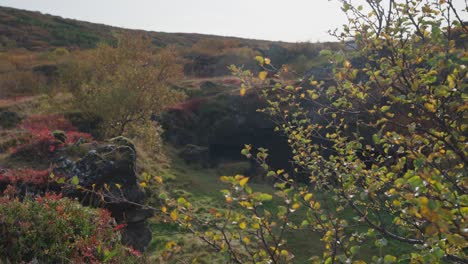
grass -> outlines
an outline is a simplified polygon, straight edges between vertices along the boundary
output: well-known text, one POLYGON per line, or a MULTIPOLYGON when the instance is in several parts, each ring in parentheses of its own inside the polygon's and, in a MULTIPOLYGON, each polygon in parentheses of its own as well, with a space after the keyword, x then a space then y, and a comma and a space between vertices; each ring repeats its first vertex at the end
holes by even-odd
MULTIPOLYGON (((197 207, 206 209, 213 208, 222 208, 224 205, 224 198, 220 191, 227 186, 218 179, 222 175, 232 175, 232 171, 229 166, 221 165, 216 168, 202 168, 199 166, 188 165, 175 155, 175 149, 171 150, 172 163, 170 167, 164 171, 165 178, 172 179, 167 183, 173 191, 188 197, 188 200, 197 207)), ((222 263, 210 258, 217 257, 211 250, 207 250, 208 246, 203 246, 202 242, 190 234, 169 223, 164 223, 157 219, 153 219, 152 226, 154 238, 149 249, 150 254, 156 254, 164 248, 164 244, 169 241, 177 241, 185 247, 181 256, 185 256, 185 260, 196 258, 201 262, 197 263, 222 263), (196 255, 201 254, 203 258, 197 258, 196 255), (202 255, 200 250, 205 251, 202 255)), ((299 229, 301 230, 290 230, 284 235, 287 242, 286 249, 296 255, 292 261, 295 263, 310 263, 309 258, 313 256, 321 256, 324 249, 324 245, 321 240, 321 235, 310 230, 299 229)), ((411 248, 397 241, 389 240, 387 246, 381 250, 375 245, 373 240, 363 244, 359 250, 358 257, 367 261, 372 261, 371 256, 382 254, 383 257, 388 254, 397 255, 408 253, 411 248)), ((268 184, 250 181, 249 186, 255 191, 273 194, 276 190, 268 184)), ((274 198, 272 202, 268 202, 264 204, 265 208, 274 213, 276 212, 276 206, 281 204, 281 198, 274 198)), ((292 220, 299 225, 306 215, 306 210, 301 210, 292 216, 292 220)), ((350 211, 345 211, 345 217, 351 219, 355 215, 350 211)), ((361 231, 367 230, 366 226, 356 227, 361 231)))
MULTIPOLYGON (((222 208, 224 204, 224 199, 220 191, 227 186, 218 179, 222 175, 234 175, 236 168, 246 167, 241 162, 222 164, 215 168, 203 168, 199 166, 188 165, 176 156, 177 149, 167 147, 167 154, 173 161, 169 164, 165 164, 164 169, 156 170, 161 167, 161 163, 157 163, 149 156, 139 156, 142 162, 147 163, 153 162, 158 164, 143 164, 147 170, 151 170, 151 174, 158 173, 164 177, 173 194, 186 196, 197 207, 207 209, 214 207, 222 208)), ((159 256, 169 241, 176 241, 181 247, 181 251, 172 259, 170 263, 183 263, 184 261, 196 259, 198 263, 224 263, 227 256, 215 253, 193 235, 181 229, 176 225, 166 222, 160 217, 156 216, 149 222, 153 233, 153 239, 148 249, 149 258, 156 262, 160 262, 159 256)), ((287 242, 286 248, 295 255, 294 263, 308 263, 308 258, 315 255, 320 256, 323 249, 323 244, 320 240, 321 235, 305 230, 291 230, 284 235, 287 242)), ((43 102, 48 101, 46 97, 28 97, 13 101, 5 100, 1 102, 4 108, 20 112, 23 115, 44 111, 43 102)), ((7 154, 1 154, 0 163, 8 167, 39 167, 44 164, 27 164, 23 161, 7 159, 7 154)), ((397 255, 409 249, 400 243, 393 241, 389 241, 388 246, 382 251, 383 255, 390 254, 397 255)), ((378 253, 379 249, 372 242, 363 244, 359 254, 366 260, 370 260, 369 256, 378 253)), ((272 194, 276 191, 268 184, 251 180, 249 184, 254 191, 263 192, 272 194)), ((265 203, 265 207, 274 213, 277 205, 281 204, 279 198, 271 202, 265 203)), ((296 213, 293 219, 296 223, 300 223, 305 216, 305 210, 296 213)), ((349 219, 353 215, 349 213, 349 219)))
MULTIPOLYGON (((222 208, 224 204, 224 198, 220 191, 227 186, 218 179, 222 175, 231 175, 223 172, 233 172, 229 166, 219 166, 216 168, 202 168, 198 166, 191 166, 186 164, 180 159, 174 155, 174 150, 172 150, 172 162, 171 167, 163 172, 165 178, 171 179, 168 183, 173 192, 184 193, 195 206, 207 209, 213 207, 218 208, 222 208)), ((148 250, 153 259, 159 255, 168 241, 175 241, 185 246, 179 257, 183 256, 187 259, 197 259, 198 263, 224 263, 225 257, 220 258, 197 238, 174 225, 170 223, 164 223, 161 218, 156 217, 151 221, 151 226, 153 233, 153 239, 148 250)), ((315 255, 319 255, 323 247, 319 235, 311 232, 304 232, 304 230, 286 232, 285 238, 287 241, 287 249, 295 254, 294 263, 306 263, 309 257, 315 255)), ((263 183, 252 182, 248 185, 255 191, 274 194, 274 190, 270 185, 263 183)), ((280 204, 280 200, 278 199, 272 202, 265 203, 265 207, 272 212, 276 212, 276 206, 280 204)), ((299 219, 304 216, 298 216, 299 219)))

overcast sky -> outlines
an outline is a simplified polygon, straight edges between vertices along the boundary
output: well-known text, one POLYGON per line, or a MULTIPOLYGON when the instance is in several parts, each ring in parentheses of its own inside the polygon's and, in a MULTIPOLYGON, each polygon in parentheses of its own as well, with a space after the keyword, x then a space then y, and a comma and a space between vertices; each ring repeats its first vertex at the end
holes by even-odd
MULTIPOLYGON (((278 40, 294 42, 299 41, 325 41, 334 40, 326 31, 339 27, 347 21, 340 9, 340 5, 337 0, 195 0, 37 0, 0 0, 0 5, 36 11, 81 20, 134 29, 139 29, 168 32, 200 33, 270 40, 278 40)), ((464 7, 464 0, 453 0, 458 4, 464 7)))

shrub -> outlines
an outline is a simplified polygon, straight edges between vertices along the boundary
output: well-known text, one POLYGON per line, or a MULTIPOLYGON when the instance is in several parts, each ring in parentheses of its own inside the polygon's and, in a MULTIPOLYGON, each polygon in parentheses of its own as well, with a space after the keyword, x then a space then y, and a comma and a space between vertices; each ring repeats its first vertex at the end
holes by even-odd
POLYGON ((126 35, 119 38, 117 48, 101 43, 86 61, 68 67, 68 70, 62 70, 63 83, 70 86, 70 90, 75 98, 74 107, 85 114, 99 117, 103 122, 100 128, 106 136, 112 137, 125 134, 129 126, 133 123, 143 122, 150 118, 152 114, 160 113, 167 105, 171 105, 183 99, 183 94, 168 87, 170 81, 181 76, 182 69, 174 49, 170 48, 157 51, 153 50, 149 41, 140 36, 126 35))
POLYGON ((36 261, 50 263, 61 263, 65 262, 80 263, 99 263, 104 262, 127 263, 137 260, 131 254, 130 250, 120 244, 120 234, 115 225, 115 221, 107 210, 83 207, 76 201, 61 197, 61 195, 47 194, 43 197, 27 198, 23 201, 6 197, 1 198, 0 203, 0 256, 0 262, 13 263, 36 261))
POLYGON ((168 202, 173 208, 165 208, 172 220, 179 222, 220 252, 228 251, 234 263, 290 263, 298 247, 288 247, 286 240, 288 231, 308 232, 311 238, 320 235, 322 244, 316 247, 317 255, 307 259, 313 263, 467 263, 467 176, 468 156, 467 131, 467 84, 466 49, 456 47, 457 42, 466 43, 468 30, 451 1, 389 0, 389 7, 380 0, 363 1, 367 6, 354 6, 354 1, 343 0, 343 9, 350 20, 338 37, 343 41, 354 39, 355 49, 351 52, 321 51, 332 63, 332 82, 311 78, 293 83, 277 78, 266 79, 267 73, 275 70, 265 58, 258 59, 264 70, 255 79, 250 72, 235 72, 237 76, 243 76, 243 84, 252 89, 255 83, 263 81, 263 88, 260 92, 267 100, 268 106, 260 110, 278 121, 276 129, 284 134, 293 153, 291 170, 273 170, 267 161, 269 154, 266 149, 260 148, 255 153, 248 144, 240 153, 256 160, 266 171, 265 175, 276 181, 274 195, 254 192, 248 185, 249 178, 239 175, 221 178, 230 188, 223 190, 227 211, 213 210, 213 221, 202 218, 202 228, 196 229, 193 205, 182 198, 168 202), (455 31, 465 32, 456 41, 451 33, 455 31), (272 208, 268 202, 280 199, 279 205, 272 208))
POLYGON ((38 115, 34 116, 31 116, 24 120, 18 127, 29 134, 29 138, 22 135, 21 139, 23 143, 16 147, 12 151, 14 155, 24 157, 28 159, 42 159, 50 157, 55 153, 57 149, 69 145, 76 143, 80 138, 86 141, 92 140, 92 136, 90 134, 78 132, 71 122, 61 115, 53 115, 43 116, 38 115), (64 135, 65 139, 54 136, 54 131, 61 131, 64 135))
POLYGON ((9 170, 4 172, 0 172, 0 183, 7 184, 14 184, 14 185, 23 183, 27 184, 31 184, 36 186, 46 184, 48 181, 50 173, 50 170, 35 170, 28 168, 24 169, 9 170))
POLYGON ((0 86, 2 89, 0 95, 4 97, 8 96, 17 95, 25 95, 36 94, 41 91, 44 86, 46 81, 44 77, 31 71, 21 71, 17 70, 0 74, 0 86))

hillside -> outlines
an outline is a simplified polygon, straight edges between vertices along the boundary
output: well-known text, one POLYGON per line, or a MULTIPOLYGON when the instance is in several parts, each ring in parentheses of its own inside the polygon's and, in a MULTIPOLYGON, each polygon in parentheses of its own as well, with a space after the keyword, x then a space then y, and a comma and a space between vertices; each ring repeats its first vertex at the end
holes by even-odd
POLYGON ((199 34, 154 32, 125 29, 106 25, 87 22, 64 18, 57 16, 35 12, 0 6, 0 47, 4 49, 10 49, 15 47, 38 51, 46 50, 56 47, 83 48, 94 48, 98 42, 115 42, 114 33, 133 31, 148 34, 153 39, 153 43, 159 46, 166 46, 172 44, 183 46, 191 46, 202 39, 231 40, 240 41, 242 44, 252 46, 259 46, 271 44, 271 41, 255 40, 199 34))
POLYGON ((197 34, 167 33, 125 29, 0 6, 0 263, 273 263, 277 264, 296 263, 467 263, 468 197, 468 105, 467 28, 450 1, 426 1, 423 8, 416 8, 417 1, 394 0, 388 10, 380 0, 369 0, 361 7, 342 0, 348 23, 337 35, 339 43, 287 43, 197 34))

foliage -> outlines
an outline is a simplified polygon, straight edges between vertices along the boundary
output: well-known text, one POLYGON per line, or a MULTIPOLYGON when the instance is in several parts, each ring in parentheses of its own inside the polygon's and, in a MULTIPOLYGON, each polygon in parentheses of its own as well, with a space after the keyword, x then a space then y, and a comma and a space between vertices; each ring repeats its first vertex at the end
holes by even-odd
POLYGON ((84 142, 92 140, 92 136, 86 133, 78 132, 74 126, 64 116, 58 115, 36 115, 34 116, 30 116, 19 124, 18 127, 21 131, 13 131, 12 136, 15 140, 15 145, 11 152, 15 155, 25 157, 23 158, 32 160, 37 159, 42 159, 50 157, 60 148, 77 143, 79 140, 84 142))
POLYGON ((26 169, 21 169, 11 170, 0 172, 0 182, 2 185, 7 184, 17 185, 23 183, 27 184, 31 184, 37 186, 43 185, 47 183, 50 175, 50 170, 36 170, 28 168, 26 169))
POLYGON ((179 101, 184 97, 181 93, 169 88, 168 82, 180 76, 182 68, 178 63, 177 56, 171 47, 156 52, 152 49, 148 40, 142 38, 142 36, 124 35, 119 38, 117 47, 113 47, 106 44, 100 44, 97 49, 90 53, 86 60, 75 61, 76 66, 71 67, 71 71, 65 74, 70 77, 66 78, 64 85, 68 84, 70 80, 73 80, 71 91, 75 97, 75 107, 82 111, 102 118, 103 122, 102 128, 108 136, 124 135, 129 124, 146 121, 154 114, 158 113, 167 106, 179 101))
POLYGON ((170 162, 169 156, 166 153, 161 135, 163 134, 163 130, 157 122, 150 120, 145 120, 147 121, 135 123, 130 125, 126 134, 127 137, 131 138, 135 145, 137 154, 138 152, 137 166, 139 170, 149 172, 158 171, 163 168, 169 166, 170 162))
MULTIPOLYGON (((191 231, 216 250, 230 255, 231 261, 238 263, 288 263, 295 254, 285 249, 284 229, 294 229, 321 235, 324 246, 323 255, 310 258, 315 262, 334 263, 364 263, 368 261, 381 263, 408 262, 415 263, 466 262, 467 198, 467 163, 466 52, 455 43, 465 43, 467 30, 452 2, 445 1, 390 1, 388 8, 380 1, 368 1, 366 6, 353 6, 347 1, 341 1, 350 21, 341 34, 334 33, 344 41, 354 39, 355 50, 344 52, 321 51, 333 64, 333 82, 311 79, 295 83, 281 80, 281 75, 269 75, 277 70, 267 58, 257 58, 264 70, 258 76, 264 87, 261 91, 270 104, 262 110, 279 122, 276 129, 285 135, 293 152, 293 171, 273 170, 267 164, 268 151, 260 148, 256 154, 248 145, 241 153, 257 161, 266 171, 267 176, 275 179, 276 196, 254 192, 248 185, 249 178, 240 175, 220 178, 231 187, 224 191, 226 208, 212 211, 212 217, 199 218, 191 203, 183 198, 168 200, 168 207, 163 209, 171 219, 191 231), (267 203, 273 199, 280 199, 280 204, 271 209, 267 203), (359 253, 370 244, 374 248, 373 252, 359 253), (390 250, 389 245, 396 245, 399 250, 390 250)), ((243 79, 243 89, 254 89, 251 72, 237 72, 243 79)))
POLYGON ((47 194, 43 197, 27 198, 23 201, 14 198, 9 195, 0 198, 0 244, 1 261, 12 262, 35 261, 61 263, 65 262, 82 263, 100 263, 104 262, 117 263, 128 263, 135 262, 138 257, 132 256, 131 251, 120 244, 120 235, 109 212, 102 209, 95 209, 81 206, 78 202, 53 194, 47 194))
POLYGON ((38 94, 43 88, 45 84, 45 79, 41 76, 31 71, 25 71, 15 70, 10 72, 0 73, 0 85, 2 89, 0 96, 4 97, 11 96, 38 94))

